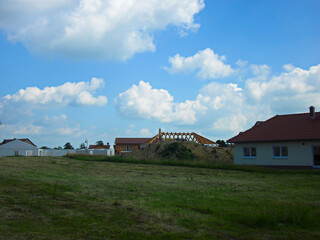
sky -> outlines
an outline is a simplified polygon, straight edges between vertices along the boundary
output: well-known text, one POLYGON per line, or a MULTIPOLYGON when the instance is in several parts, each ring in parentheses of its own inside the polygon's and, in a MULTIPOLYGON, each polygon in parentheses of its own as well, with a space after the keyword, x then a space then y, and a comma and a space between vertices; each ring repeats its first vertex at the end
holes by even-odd
POLYGON ((280 1, 244 0, 149 0, 1 0, 0 5, 0 122, 0 140, 11 138, 28 138, 38 146, 57 147, 69 142, 76 148, 87 139, 90 145, 99 140, 113 145, 116 137, 151 137, 157 134, 159 128, 169 132, 195 132, 215 141, 219 139, 226 140, 251 127, 258 121, 265 120, 275 115, 308 112, 311 105, 320 111, 320 0, 284 0, 280 1))

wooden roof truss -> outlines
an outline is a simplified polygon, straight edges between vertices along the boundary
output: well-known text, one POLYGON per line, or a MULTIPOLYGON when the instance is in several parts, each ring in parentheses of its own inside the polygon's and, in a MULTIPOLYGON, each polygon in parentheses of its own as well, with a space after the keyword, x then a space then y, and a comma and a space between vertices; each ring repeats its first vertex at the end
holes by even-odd
POLYGON ((199 144, 212 145, 216 144, 216 143, 200 135, 193 132, 192 133, 188 133, 182 132, 184 133, 178 132, 161 132, 155 136, 145 143, 146 144, 158 143, 160 142, 173 140, 178 141, 186 141, 195 142, 199 144))

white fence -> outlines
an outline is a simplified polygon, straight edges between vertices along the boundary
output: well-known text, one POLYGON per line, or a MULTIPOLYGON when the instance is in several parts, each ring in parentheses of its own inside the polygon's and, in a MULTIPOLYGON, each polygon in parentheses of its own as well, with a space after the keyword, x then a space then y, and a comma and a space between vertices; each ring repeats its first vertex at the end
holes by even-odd
POLYGON ((96 155, 100 155, 113 156, 114 154, 114 150, 112 149, 39 149, 38 154, 38 156, 54 156, 52 157, 64 156, 68 154, 79 154, 96 155))

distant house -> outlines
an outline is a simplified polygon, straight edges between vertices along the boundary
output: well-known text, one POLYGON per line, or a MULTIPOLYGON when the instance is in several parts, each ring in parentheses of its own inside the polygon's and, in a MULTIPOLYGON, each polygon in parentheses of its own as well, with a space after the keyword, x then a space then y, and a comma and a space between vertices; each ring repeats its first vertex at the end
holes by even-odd
MULTIPOLYGON (((106 155, 110 156, 114 155, 114 150, 109 148, 111 147, 110 146, 108 142, 107 145, 89 145, 88 151, 85 151, 85 154, 96 155, 106 155)), ((84 150, 83 149, 78 151, 79 152, 83 154, 84 150)))
POLYGON ((115 154, 118 155, 122 153, 120 152, 126 151, 130 151, 140 149, 143 144, 150 140, 150 138, 116 138, 115 141, 114 150, 115 148, 115 154))
POLYGON ((89 149, 110 149, 110 146, 108 142, 107 145, 89 145, 89 149))
POLYGON ((5 139, 0 145, 0 156, 19 156, 17 155, 24 156, 37 156, 38 154, 38 147, 27 138, 19 139, 17 139, 13 138, 15 139, 5 139))
POLYGON ((320 112, 315 112, 315 108, 311 105, 309 113, 281 115, 277 115, 265 121, 259 121, 251 128, 244 132, 239 133, 238 135, 228 140, 229 143, 234 143, 234 160, 235 164, 246 164, 272 166, 312 167, 320 167, 320 112))

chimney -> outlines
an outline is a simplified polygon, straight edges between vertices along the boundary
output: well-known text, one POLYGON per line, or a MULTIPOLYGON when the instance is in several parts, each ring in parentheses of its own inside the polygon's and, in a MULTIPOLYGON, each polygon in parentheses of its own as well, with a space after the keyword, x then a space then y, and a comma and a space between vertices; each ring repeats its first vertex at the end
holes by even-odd
POLYGON ((310 109, 310 116, 309 114, 310 119, 315 119, 315 107, 314 106, 310 106, 309 111, 310 109))

